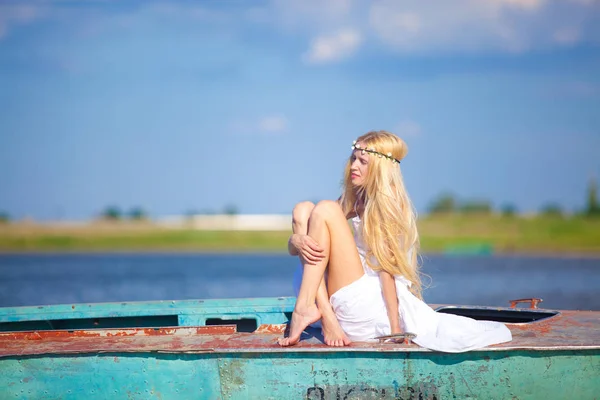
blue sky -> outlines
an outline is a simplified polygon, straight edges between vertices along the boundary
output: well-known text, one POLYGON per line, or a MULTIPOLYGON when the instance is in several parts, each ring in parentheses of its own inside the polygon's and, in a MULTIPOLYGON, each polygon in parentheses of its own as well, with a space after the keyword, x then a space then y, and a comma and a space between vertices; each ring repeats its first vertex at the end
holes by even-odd
POLYGON ((571 210, 583 207, 589 178, 600 179, 600 2, 592 0, 507 0, 395 1, 306 0, 173 2, 135 1, 62 1, 0 1, 0 209, 15 218, 28 216, 43 220, 92 218, 110 204, 126 210, 139 205, 156 217, 196 210, 221 211, 225 205, 235 205, 242 213, 288 213, 297 201, 338 197, 343 167, 354 139, 370 129, 387 129, 405 138, 410 150, 401 167, 413 202, 421 214, 439 193, 452 192, 460 199, 489 199, 496 206, 511 202, 521 211, 534 211, 551 201, 571 210))

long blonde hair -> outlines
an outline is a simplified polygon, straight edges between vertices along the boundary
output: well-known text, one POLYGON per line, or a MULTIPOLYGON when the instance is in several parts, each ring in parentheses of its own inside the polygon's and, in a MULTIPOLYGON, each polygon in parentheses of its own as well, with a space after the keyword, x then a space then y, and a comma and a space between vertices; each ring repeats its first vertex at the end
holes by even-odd
MULTIPOLYGON (((347 216, 353 211, 359 197, 364 201, 364 211, 362 219, 363 238, 368 248, 367 263, 375 271, 383 270, 393 275, 402 275, 412 283, 411 290, 417 297, 422 298, 422 289, 418 261, 419 239, 416 223, 416 213, 405 188, 399 165, 386 157, 380 157, 376 154, 370 154, 367 173, 364 184, 359 187, 352 186, 350 175, 352 155, 346 164, 341 202, 342 209, 347 216), (371 261, 372 255, 377 261, 377 265, 371 261)), ((406 143, 394 134, 386 131, 370 131, 356 140, 364 148, 369 148, 386 155, 390 153, 393 158, 400 160, 404 158, 408 151, 406 143)))

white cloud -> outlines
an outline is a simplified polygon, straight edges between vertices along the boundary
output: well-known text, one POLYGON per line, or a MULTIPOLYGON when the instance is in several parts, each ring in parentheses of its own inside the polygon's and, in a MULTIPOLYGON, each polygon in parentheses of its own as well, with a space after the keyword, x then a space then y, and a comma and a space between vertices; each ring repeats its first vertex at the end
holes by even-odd
POLYGON ((339 61, 350 56, 355 53, 362 41, 361 33, 353 29, 344 29, 332 35, 318 37, 312 40, 309 50, 303 55, 304 61, 310 64, 319 64, 339 61))
POLYGON ((596 4, 600 3, 600 0, 569 0, 570 2, 583 4, 586 5, 590 5, 596 3, 596 4))
POLYGON ((403 120, 394 128, 393 133, 394 133, 401 137, 411 137, 420 136, 422 132, 421 126, 417 123, 411 120, 403 120))
POLYGON ((369 12, 369 28, 383 44, 398 51, 405 52, 484 52, 497 51, 520 52, 532 49, 546 48, 558 45, 565 46, 585 41, 599 43, 600 39, 600 15, 599 2, 592 3, 588 0, 552 1, 546 0, 460 0, 432 2, 413 0, 402 1, 382 0, 371 5, 369 12), (558 29, 556 25, 567 27, 558 29))
POLYGON ((194 20, 200 22, 226 22, 231 20, 232 15, 225 12, 198 5, 196 3, 184 4, 173 2, 159 2, 157 3, 149 3, 141 8, 140 12, 145 13, 164 18, 173 18, 194 20))
POLYGON ((272 114, 256 119, 240 119, 233 122, 229 125, 229 132, 241 135, 279 135, 287 132, 289 127, 289 123, 286 117, 281 114, 272 114))
POLYGON ((526 10, 534 10, 538 9, 542 6, 545 1, 543 0, 491 0, 495 2, 500 6, 507 6, 519 9, 526 10))
POLYGON ((77 31, 88 33, 114 32, 114 27, 135 30, 138 25, 146 26, 149 21, 158 26, 186 23, 188 27, 210 26, 210 30, 233 37, 244 35, 248 27, 259 23, 277 34, 313 42, 302 57, 309 64, 337 62, 347 59, 363 46, 375 51, 390 50, 402 53, 518 52, 568 46, 600 43, 600 0, 382 0, 271 0, 258 5, 241 3, 232 7, 223 7, 216 3, 176 3, 164 1, 143 2, 137 7, 106 7, 103 1, 91 2, 84 7, 65 2, 39 2, 17 1, 4 4, 0 1, 0 40, 18 25, 30 24, 43 18, 51 19, 64 25, 75 25, 77 31))
POLYGON ((557 83, 555 86, 546 87, 543 93, 550 98, 574 99, 579 98, 585 98, 598 96, 600 93, 600 85, 593 82, 585 81, 572 81, 568 82, 557 83))
POLYGON ((398 11, 390 14, 388 9, 379 5, 371 8, 369 19, 372 28, 384 41, 397 46, 407 47, 412 43, 419 34, 421 29, 421 19, 417 14, 410 12, 398 11))
POLYGON ((273 0, 265 10, 274 21, 279 25, 291 30, 300 29, 325 29, 326 27, 337 26, 347 21, 352 11, 352 0, 347 0, 273 0))
POLYGON ((275 134, 282 133, 286 131, 288 127, 288 122, 286 118, 282 115, 270 115, 262 118, 258 123, 258 130, 264 133, 275 134))
POLYGON ((46 10, 45 7, 32 5, 15 3, 16 4, 4 5, 0 5, 0 40, 7 35, 12 26, 30 23, 38 19, 44 15, 46 10))
POLYGON ((579 29, 572 27, 564 28, 558 30, 554 32, 553 36, 554 42, 565 45, 573 44, 579 41, 581 37, 579 29))

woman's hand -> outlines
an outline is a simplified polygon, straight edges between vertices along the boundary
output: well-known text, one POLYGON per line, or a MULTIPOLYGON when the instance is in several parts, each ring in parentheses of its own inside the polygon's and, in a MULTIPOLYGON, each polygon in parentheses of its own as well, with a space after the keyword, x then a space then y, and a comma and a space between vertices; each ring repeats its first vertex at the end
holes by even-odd
POLYGON ((299 234, 293 234, 290 238, 290 243, 297 251, 297 255, 301 257, 305 261, 309 264, 314 265, 323 260, 325 256, 323 249, 319 245, 313 238, 307 235, 299 234))

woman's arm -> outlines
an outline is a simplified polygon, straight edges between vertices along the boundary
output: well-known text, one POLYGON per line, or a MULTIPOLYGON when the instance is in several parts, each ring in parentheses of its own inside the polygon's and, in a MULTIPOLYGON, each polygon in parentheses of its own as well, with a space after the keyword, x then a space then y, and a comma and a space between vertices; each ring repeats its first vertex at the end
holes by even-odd
POLYGON ((295 234, 297 233, 291 235, 288 241, 288 251, 291 256, 300 256, 303 262, 313 265, 321 261, 325 256, 322 248, 313 238, 305 234, 295 234))
POLYGON ((384 299, 391 328, 391 334, 402 333, 401 324, 399 313, 398 302, 394 277, 385 271, 381 270, 379 273, 384 299))

